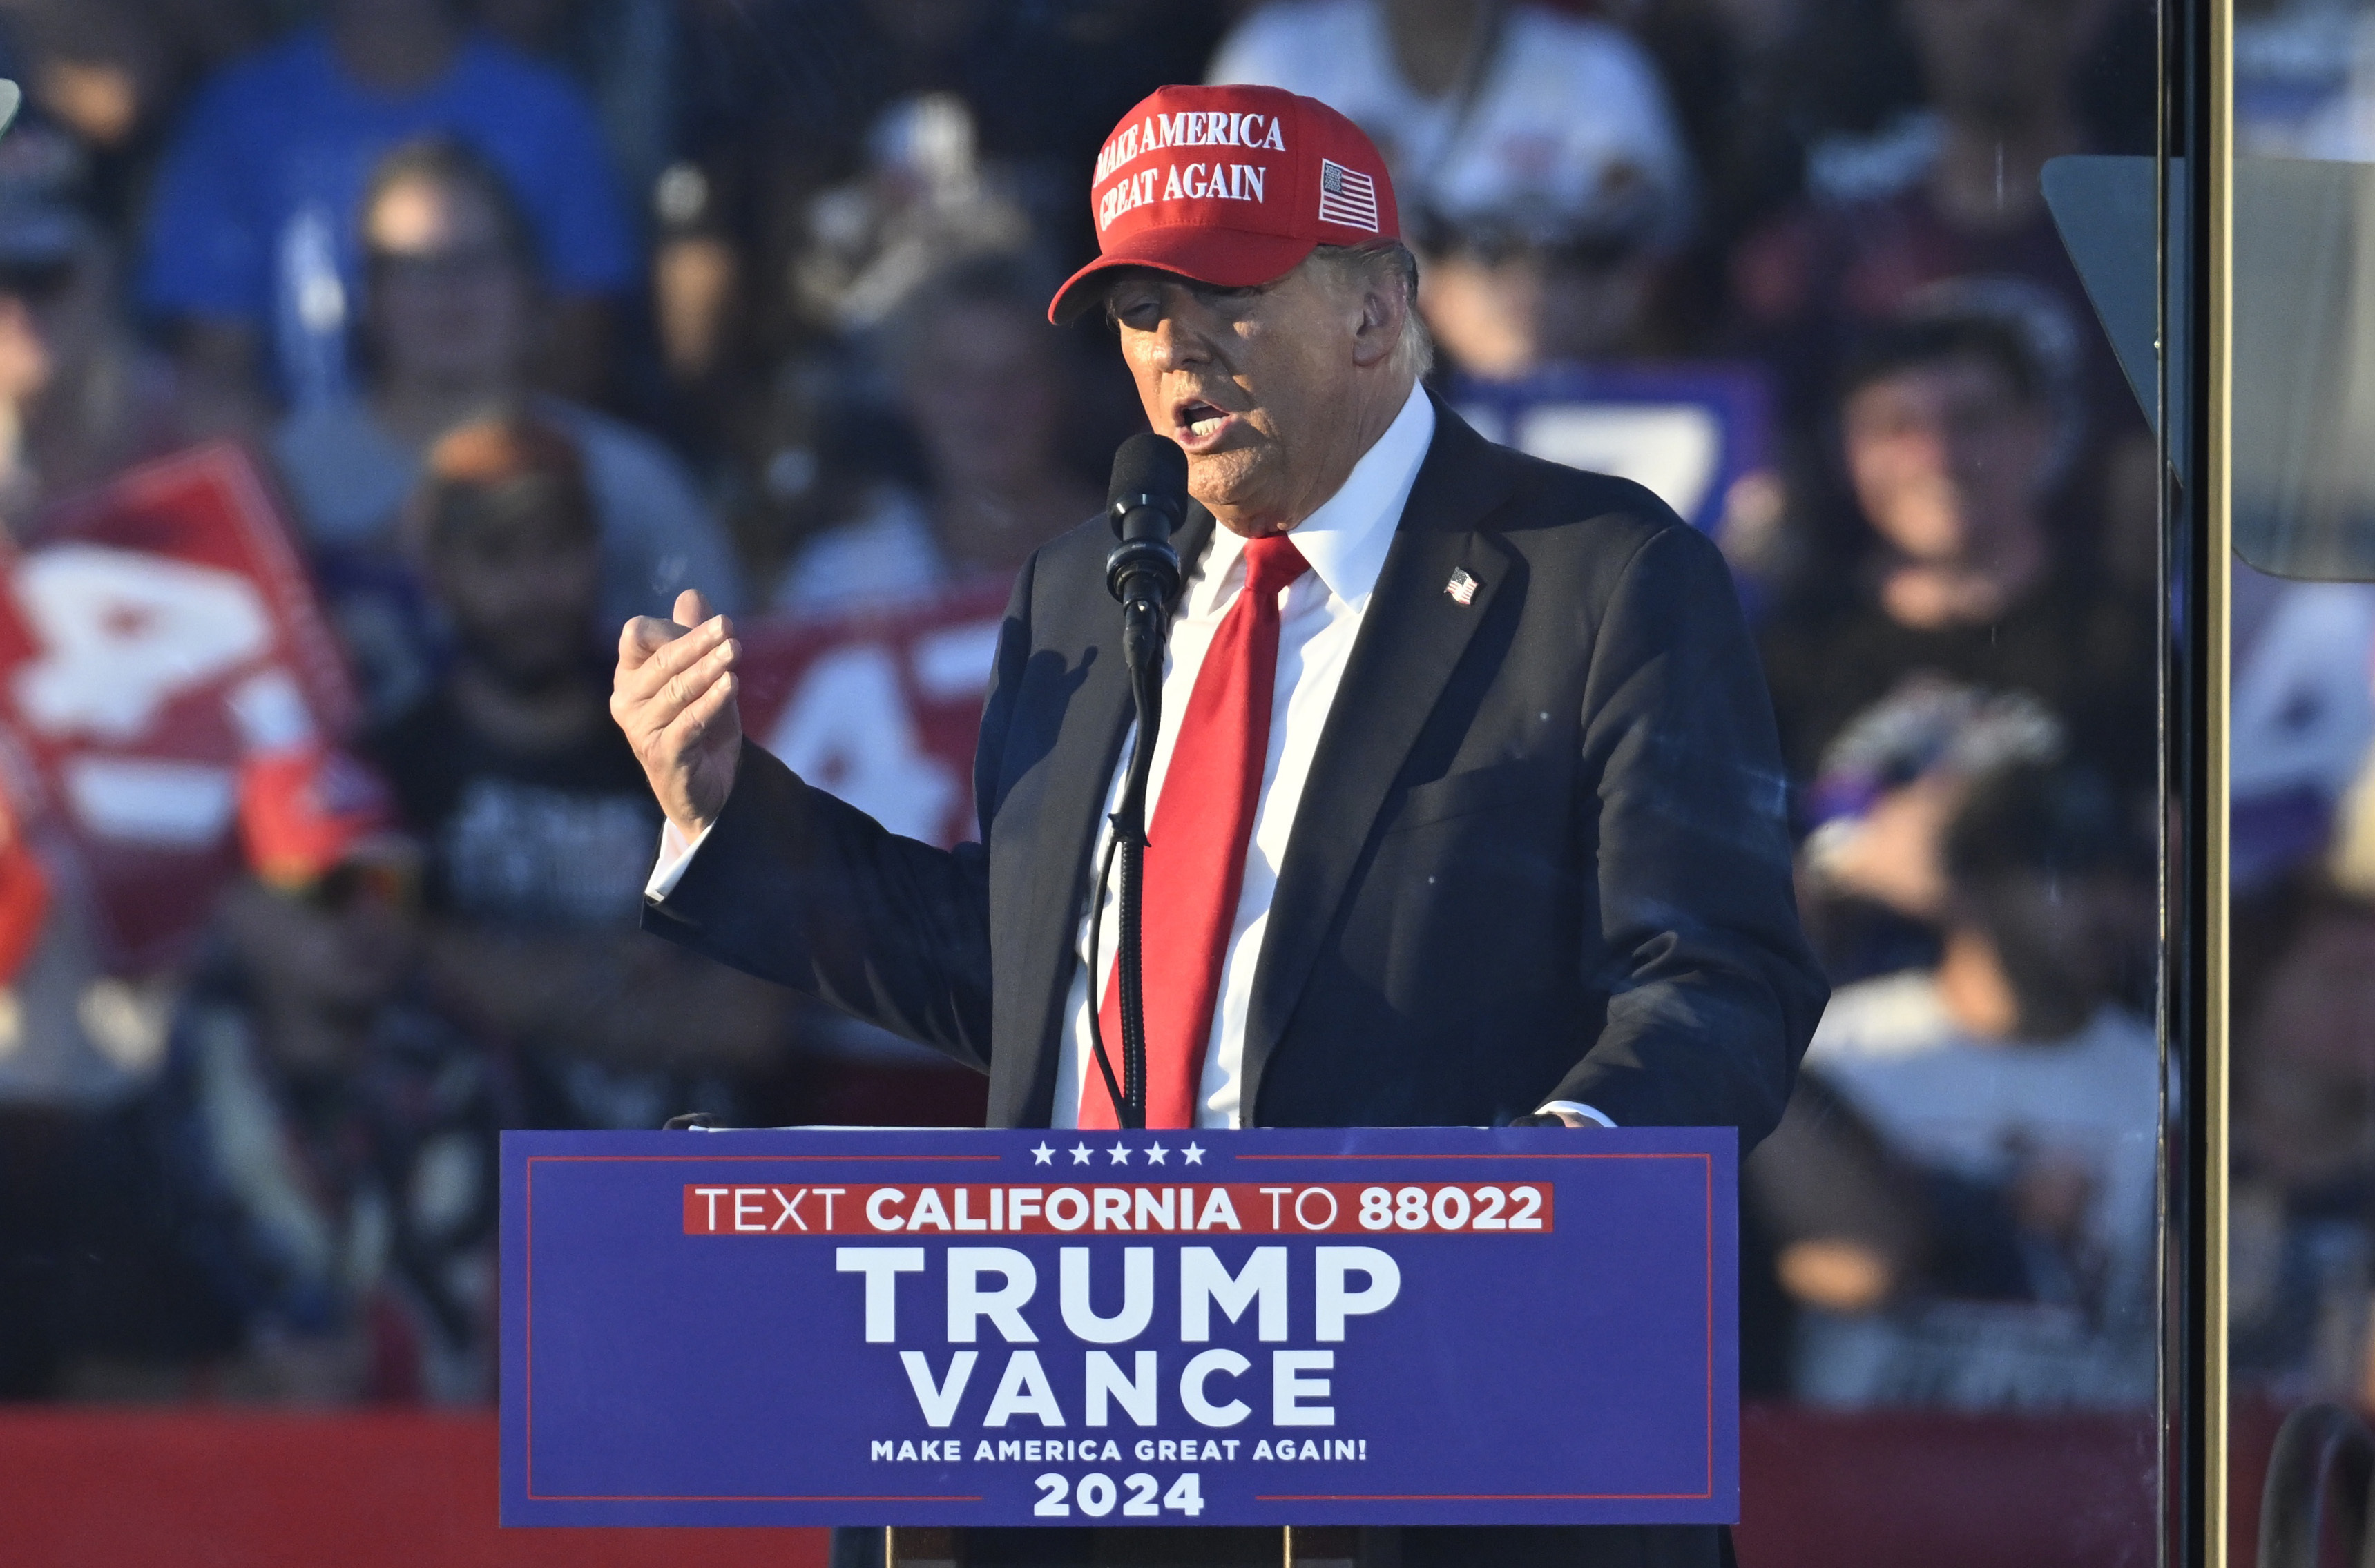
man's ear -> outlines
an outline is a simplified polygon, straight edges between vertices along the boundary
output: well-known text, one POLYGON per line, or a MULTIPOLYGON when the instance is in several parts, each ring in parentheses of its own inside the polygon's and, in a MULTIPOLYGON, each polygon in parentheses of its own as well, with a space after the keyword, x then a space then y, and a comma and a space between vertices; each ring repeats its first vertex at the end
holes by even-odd
POLYGON ((1368 367, 1383 361, 1392 351, 1403 330, 1403 316, 1409 306, 1384 289, 1375 287, 1365 289, 1360 295, 1360 312, 1353 341, 1353 360, 1358 366, 1368 367))

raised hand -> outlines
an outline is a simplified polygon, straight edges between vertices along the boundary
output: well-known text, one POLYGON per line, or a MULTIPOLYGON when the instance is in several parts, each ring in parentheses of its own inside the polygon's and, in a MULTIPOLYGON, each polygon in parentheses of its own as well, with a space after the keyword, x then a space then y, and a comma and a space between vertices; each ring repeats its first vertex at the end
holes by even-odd
POLYGON ((699 591, 687 589, 676 600, 673 621, 639 616, 622 627, 610 709, 642 764, 665 816, 687 839, 700 835, 720 813, 735 781, 741 738, 736 667, 742 649, 727 617, 714 614, 699 591))

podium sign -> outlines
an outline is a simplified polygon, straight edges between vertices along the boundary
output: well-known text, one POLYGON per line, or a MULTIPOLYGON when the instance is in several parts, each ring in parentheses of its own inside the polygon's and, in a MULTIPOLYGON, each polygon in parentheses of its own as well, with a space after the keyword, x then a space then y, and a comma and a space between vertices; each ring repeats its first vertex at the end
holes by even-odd
POLYGON ((502 1519, 508 1525, 1199 1525, 1732 1522, 1738 1518, 1735 1136, 1730 1129, 1348 1129, 1241 1132, 866 1131, 504 1134, 502 1519))

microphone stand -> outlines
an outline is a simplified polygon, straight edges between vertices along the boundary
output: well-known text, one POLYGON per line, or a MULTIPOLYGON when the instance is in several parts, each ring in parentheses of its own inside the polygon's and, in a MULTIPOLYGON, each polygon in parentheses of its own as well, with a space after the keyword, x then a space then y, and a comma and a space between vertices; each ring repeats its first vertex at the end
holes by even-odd
POLYGON ((1143 1011, 1141 910, 1147 798, 1161 712, 1161 666, 1168 617, 1161 603, 1137 601, 1125 606, 1124 645, 1137 712, 1136 737, 1121 798, 1113 822, 1120 856, 1120 945, 1117 956, 1124 1064, 1124 1093, 1131 1127, 1144 1126, 1146 1056, 1143 1011))
MULTIPOLYGON (((1096 1056, 1121 1127, 1142 1129, 1146 1114, 1146 1055, 1142 973, 1141 912, 1147 797, 1161 715, 1161 678, 1171 602, 1179 586, 1179 560, 1169 540, 1171 519, 1152 497, 1134 497, 1112 503, 1122 541, 1108 558, 1108 584, 1123 607, 1123 649, 1137 713, 1135 741, 1120 799, 1111 819, 1112 839, 1107 860, 1117 851, 1120 864, 1120 937, 1117 958, 1123 1070, 1117 1084, 1101 1034, 1093 994, 1091 1022, 1096 1056)), ((1102 902, 1105 874, 1101 867, 1095 897, 1102 902)))

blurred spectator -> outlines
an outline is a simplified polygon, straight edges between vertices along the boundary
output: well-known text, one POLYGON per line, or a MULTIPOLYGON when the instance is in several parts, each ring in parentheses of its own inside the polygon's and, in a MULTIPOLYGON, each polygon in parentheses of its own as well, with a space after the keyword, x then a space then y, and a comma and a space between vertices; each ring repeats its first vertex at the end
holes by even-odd
POLYGON ((127 978, 106 973, 91 894, 47 829, 30 835, 11 808, 0 810, 0 1399, 52 1395, 62 1362, 90 1347, 102 1327, 113 1347, 175 1351, 209 1340, 203 1291, 182 1271, 172 1300, 190 1313, 190 1323, 158 1322, 142 1295, 166 1289, 171 1261, 149 1267, 157 1236, 136 1238, 128 1277, 118 1255, 96 1271, 82 1267, 95 1234, 112 1229, 84 1208, 86 1198, 136 1178, 132 1150, 93 1149, 85 1132, 94 1117, 107 1117, 154 1080, 164 1056, 178 975, 127 978))
POLYGON ((1810 183, 1827 192, 1842 187, 1841 166, 1866 166, 1901 156, 1902 127, 1918 122, 1922 100, 1919 64, 1895 17, 1896 0, 1712 0, 1724 20, 1735 88, 1722 110, 1707 175, 1711 238, 1726 246, 1800 196, 1810 183))
POLYGON ((1325 100, 1363 125, 1388 159, 1422 268, 1423 307, 1440 345, 1461 369, 1495 378, 1524 374, 1542 362, 1636 354, 1649 347, 1648 309, 1661 257, 1688 230, 1692 173, 1663 88, 1648 57, 1628 35, 1601 21, 1497 0, 1284 0, 1258 9, 1234 30, 1212 63, 1208 80, 1274 85, 1325 100))
POLYGON ((22 63, 18 70, 33 108, 79 138, 92 154, 96 206, 112 229, 129 226, 137 180, 170 104, 175 62, 172 41, 151 11, 128 0, 32 0, 11 9, 12 30, 21 46, 22 63))
POLYGON ((1821 772, 1804 799, 1809 831, 1800 860, 1801 907, 1810 937, 1835 984, 1935 962, 1949 894, 1944 835, 1976 778, 2012 765, 2050 765, 2064 759, 2064 725, 2033 698, 2020 692, 1991 692, 1917 672, 1848 725, 1825 751, 1821 772))
POLYGON ((2082 288, 2044 209, 2039 171, 2050 158, 2087 149, 2087 132, 2073 92, 2080 62, 2110 8, 2110 0, 2060 5, 2030 0, 1896 0, 1896 14, 1912 45, 1929 97, 1929 112, 1895 123, 1885 155, 1878 142, 1852 154, 1843 145, 1810 164, 1810 200, 1749 241, 1735 261, 1737 305, 1760 332, 1783 334, 1787 348, 1815 352, 1804 368, 1816 394, 1853 325, 1892 315, 1921 286, 1947 277, 2021 277, 2040 286, 2068 312, 2074 328, 2092 323, 2082 288))
MULTIPOLYGON (((1938 162, 1946 98, 1966 101, 2003 65, 2005 47, 2036 51, 2045 41, 2012 41, 2006 6, 1965 6, 1960 41, 1974 46, 1960 88, 1944 89, 1930 59, 1958 41, 1932 31, 1936 18, 1917 18, 1902 0, 1712 0, 1729 17, 1731 39, 1739 54, 1743 100, 1731 106, 1732 211, 1755 217, 1755 206, 1812 194, 1817 203, 1848 204, 1887 195, 1921 180, 1938 162)), ((2158 23, 2153 6, 2134 0, 2107 0, 2095 16, 2068 18, 2085 35, 2068 62, 2069 117, 2097 151, 2149 152, 2154 137, 2154 60, 2158 23)), ((2042 76, 2026 87, 2051 93, 2057 83, 2042 76)), ((1997 87, 1980 96, 2004 100, 2000 77, 1997 87)), ((2027 58, 2050 65, 2050 56, 2032 52, 2027 58)))
MULTIPOLYGON (((1801 1321, 1798 1392, 1822 1403, 2090 1404, 2147 1401, 2154 1383, 2155 1173, 2159 1115, 2158 1054, 2152 1024, 2112 1003, 2136 856, 2108 790, 2082 771, 2015 761, 1970 783, 1944 832, 1944 951, 1938 964, 1838 989, 1805 1057, 1805 1073, 1876 1135, 1885 1158, 1921 1172, 1929 1237, 1918 1249, 1898 1227, 1894 1249, 1838 1245, 1783 1262, 1783 1279, 1813 1308, 1801 1321), (1906 1261, 1927 1253, 1919 1275, 1906 1261)), ((1782 1142, 1759 1162, 1785 1174, 1794 1161, 1823 1160, 1824 1126, 1802 1121, 1806 1146, 1782 1142)), ((1883 1160, 1834 1161, 1875 1173, 1883 1160)))
POLYGON ((1389 161, 1402 208, 1457 224, 1476 212, 1500 216, 1515 203, 1556 218, 1581 211, 1623 215, 1637 205, 1658 213, 1670 238, 1686 218, 1691 177, 1662 86, 1646 53, 1622 29, 1536 5, 1483 0, 1280 0, 1256 8, 1225 40, 1206 75, 1209 81, 1270 84, 1320 99, 1363 125, 1389 161))
MULTIPOLYGON (((113 249, 88 209, 87 162, 77 143, 54 126, 32 117, 0 139, 0 540, 20 545, 37 529, 41 508, 175 445, 170 370, 140 348, 119 310, 113 249)), ((163 1043, 154 987, 104 975, 88 888, 77 878, 50 878, 41 868, 53 846, 38 825, 27 838, 12 806, 0 811, 0 1105, 90 1105, 119 1098, 155 1068, 163 1043), (42 883, 41 909, 26 923, 27 878, 42 883)))
POLYGON ((1743 1166, 1741 1316, 1743 1395, 1749 1399, 1788 1398, 1796 1392, 1798 1325, 1807 1311, 1868 1314, 1913 1288, 1933 1262, 1935 1224, 1920 1172, 1896 1156, 1864 1120, 1818 1078, 1801 1074, 1778 1127, 1743 1166))
MULTIPOLYGON (((90 890, 79 877, 57 874, 53 828, 22 819, 14 796, 0 810, 0 1397, 47 1392, 65 1350, 52 1271, 74 1252, 68 1216, 77 1189, 72 1155, 82 1119, 134 1093, 155 1074, 164 1050, 171 978, 135 980, 106 974, 90 890)), ((173 445, 170 373, 139 349, 117 306, 113 248, 90 213, 86 150, 62 129, 33 112, 0 140, 0 541, 22 543, 46 503, 173 445)))
POLYGON ((396 564, 398 512, 420 476, 424 451, 443 433, 471 419, 523 407, 565 430, 584 453, 603 543, 600 621, 614 629, 633 614, 664 612, 680 587, 698 585, 725 609, 739 607, 738 571, 723 535, 674 459, 654 439, 584 407, 531 390, 531 358, 548 314, 526 218, 496 169, 457 143, 434 139, 396 148, 374 171, 362 202, 361 359, 369 383, 360 396, 313 403, 289 416, 273 443, 332 602, 362 666, 374 710, 382 713, 419 695, 429 667, 406 569, 396 564))
POLYGON ((2050 528, 2044 502, 2063 434, 2045 373, 2023 336, 1988 314, 1966 313, 1905 320, 1869 334, 1843 372, 1837 402, 1846 477, 1871 534, 1840 580, 1814 582, 1767 624, 1763 650, 1787 761, 1797 779, 1809 778, 1825 748, 1848 719, 1918 669, 1995 689, 2033 692, 2069 725, 2074 750, 2126 789, 2148 789, 2156 777, 2156 677, 2151 605, 2097 584, 2050 528))
MULTIPOLYGON (((1004 268, 1059 277, 1021 199, 1013 168, 981 158, 974 112, 955 94, 933 93, 894 101, 879 113, 867 139, 867 163, 856 177, 813 194, 798 215, 778 312, 783 348, 767 396, 748 403, 736 444, 763 452, 765 507, 750 519, 745 556, 778 581, 793 549, 812 532, 855 520, 880 518, 891 535, 916 532, 925 461, 898 407, 904 399, 902 367, 886 363, 885 340, 904 336, 892 324, 939 274, 1004 268)), ((1025 383, 1055 349, 1040 312, 1027 342, 1006 331, 1002 340, 1020 350, 1025 383)), ((667 253, 676 265, 692 265, 701 253, 679 244, 667 253)), ((851 596, 870 597, 872 589, 854 581, 851 596)), ((1027 451, 1039 437, 1026 429, 1020 439, 1027 451)))
POLYGON ((175 444, 171 371, 140 349, 120 310, 115 250, 89 210, 87 155, 76 139, 49 124, 32 119, 0 139, 0 525, 20 538, 42 502, 98 483, 139 459, 159 454, 175 444))
POLYGON ((2370 1388, 2369 1291, 2375 1282, 2375 905, 2311 874, 2289 879, 2239 906, 2234 919, 2235 1179, 2231 1208, 2233 1353, 2238 1372, 2279 1398, 2366 1400, 2370 1388))
POLYGON ((2375 820, 2367 811, 2365 768, 2375 736, 2375 585, 2292 581, 2260 573, 2237 557, 2231 572, 2230 807, 2229 885, 2238 899, 2270 886, 2334 846, 2337 876, 2353 888, 2375 890, 2375 820))
POLYGON ((975 117, 963 100, 951 94, 931 94, 895 102, 880 114, 868 138, 868 165, 858 179, 820 193, 807 215, 804 242, 792 281, 801 305, 815 324, 831 333, 878 325, 936 268, 976 255, 1023 253, 1032 242, 1030 220, 996 168, 985 168, 977 153, 975 117))
POLYGON ((198 94, 165 160, 155 196, 139 291, 144 307, 178 326, 200 405, 211 413, 255 407, 260 376, 299 407, 338 394, 346 383, 350 302, 361 271, 355 214, 370 171, 391 147, 428 134, 449 133, 480 150, 517 189, 554 300, 546 370, 553 384, 583 396, 602 385, 609 299, 632 286, 636 262, 596 123, 578 91, 556 72, 459 25, 447 0, 326 0, 324 19, 223 74, 198 94))
POLYGON ((1421 233, 1423 315, 1452 368, 1492 380, 1519 379, 1549 365, 1643 358, 1657 348, 1651 311, 1661 257, 1643 231, 1590 232, 1547 217, 1533 228, 1479 217, 1459 224, 1429 223, 1421 233))
POLYGON ((124 239, 136 230, 161 143, 187 90, 222 65, 255 48, 292 8, 281 0, 11 0, 0 9, 0 33, 8 47, 0 72, 22 84, 33 112, 77 137, 90 152, 92 210, 112 236, 124 239))
POLYGON ((647 939, 636 929, 643 886, 658 841, 660 817, 641 767, 608 713, 609 681, 596 615, 599 566, 594 501, 580 448, 558 427, 509 418, 463 426, 432 448, 417 510, 430 583, 456 643, 452 669, 420 703, 372 737, 372 747, 428 850, 429 972, 436 990, 471 1027, 520 1049, 528 1114, 537 1126, 653 1127, 679 1111, 734 1114, 734 1077, 764 1064, 780 1042, 781 992, 647 939))
POLYGON ((2375 19, 2352 0, 2239 0, 2234 25, 2234 97, 2237 146, 2241 156, 2365 161, 2375 152, 2375 19))
POLYGON ((501 1063, 424 1000, 419 983, 419 850, 394 833, 387 787, 346 755, 327 753, 315 768, 242 802, 248 834, 278 840, 265 875, 236 884, 223 905, 219 950, 199 969, 179 1010, 166 1073, 139 1103, 93 1131, 93 1143, 117 1157, 80 1215, 91 1263, 68 1275, 89 1296, 84 1273, 123 1286, 136 1250, 181 1256, 204 1282, 208 1302, 91 1302, 95 1319, 69 1329, 68 1391, 104 1397, 189 1388, 194 1374, 230 1398, 322 1403, 370 1398, 483 1403, 493 1396, 497 1133, 511 1118, 501 1063), (140 1322, 166 1310, 219 1325, 214 1344, 190 1344, 193 1326, 140 1322))
MULTIPOLYGON (((870 178, 898 148, 951 124, 944 109, 919 122, 920 106, 936 101, 963 109, 966 140, 1006 195, 1021 203, 1036 241, 1055 251, 1059 276, 1094 249, 1081 183, 1098 147, 1123 112, 1162 83, 1197 79, 1225 20, 1225 6, 1182 6, 1161 0, 1069 0, 1065 5, 1003 5, 986 0, 693 0, 684 7, 686 65, 679 158, 655 191, 664 233, 654 277, 670 369, 683 385, 764 369, 811 340, 820 327, 801 269, 814 245, 820 193, 870 178)), ((845 200, 826 209, 836 219, 850 216, 845 200)))
POLYGON ((1787 416, 1802 436, 1817 431, 1838 366, 1861 331, 1910 311, 1982 307, 2018 324, 2071 403, 2066 457, 2049 499, 2077 558, 2101 557, 2142 593, 2156 569, 2156 472, 2143 419, 2042 200, 2041 169, 2054 156, 2104 149, 2105 128, 2090 122, 2078 89, 2105 40, 2126 43, 2131 8, 2117 0, 1897 0, 1893 9, 1918 59, 1928 109, 1896 119, 1863 143, 1832 139, 1809 149, 1806 196, 1740 244, 1731 272, 1743 344, 1763 354, 1782 378, 1787 416))
POLYGON ((803 612, 907 597, 976 577, 1010 577, 1042 542, 1099 511, 1101 497, 1092 481, 1065 464, 1061 445, 1071 389, 1067 341, 1046 327, 1046 289, 1030 268, 994 260, 957 265, 917 288, 887 336, 887 355, 902 414, 916 434, 923 459, 922 485, 880 477, 858 494, 861 514, 815 536, 793 559, 774 595, 778 607, 803 612))
MULTIPOLYGON (((1211 53, 1231 6, 1183 7, 1159 0, 1070 0, 1059 5, 1015 6, 975 0, 695 0, 687 8, 690 64, 686 139, 699 154, 758 124, 748 165, 809 186, 853 172, 868 129, 889 103, 920 93, 954 92, 980 117, 986 151, 1005 160, 1087 164, 1121 113, 1159 84, 1191 79, 1211 53)), ((1082 211, 1077 182, 1067 182, 1063 200, 1082 211)))

